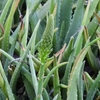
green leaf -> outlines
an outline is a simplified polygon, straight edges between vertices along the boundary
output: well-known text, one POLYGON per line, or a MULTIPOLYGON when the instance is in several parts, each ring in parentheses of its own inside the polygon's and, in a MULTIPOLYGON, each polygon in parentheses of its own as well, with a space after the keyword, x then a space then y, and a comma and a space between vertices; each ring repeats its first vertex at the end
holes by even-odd
POLYGON ((33 86, 32 81, 31 73, 23 66, 21 70, 21 74, 26 78, 29 83, 33 86))
POLYGON ((31 100, 33 100, 35 97, 35 93, 33 88, 29 82, 25 77, 23 77, 23 81, 25 86, 25 88, 30 99, 31 100))
POLYGON ((74 45, 75 51, 75 56, 77 56, 81 50, 82 49, 83 39, 83 35, 82 35, 84 27, 81 27, 80 29, 77 37, 74 45))
POLYGON ((50 6, 50 2, 52 1, 48 0, 43 6, 42 5, 40 9, 35 12, 37 12, 37 16, 39 19, 43 19, 47 14, 49 12, 50 6))
POLYGON ((13 92, 15 92, 16 83, 20 73, 22 66, 23 63, 21 61, 22 61, 24 61, 27 56, 28 53, 31 46, 33 39, 34 41, 34 36, 37 32, 40 22, 40 20, 39 20, 34 30, 34 32, 31 37, 29 42, 26 48, 26 50, 22 56, 21 59, 22 60, 18 63, 17 67, 15 69, 13 74, 11 78, 10 85, 12 89, 13 92))
POLYGON ((0 2, 0 11, 3 10, 4 7, 7 1, 8 0, 3 0, 1 1, 0 2))
MULTIPOLYGON (((21 42, 22 46, 26 49, 27 41, 28 36, 28 32, 29 20, 29 9, 27 7, 25 20, 24 24, 25 22, 24 26, 25 24, 24 30, 24 34, 21 41, 18 41, 21 42)), ((20 55, 21 56, 22 56, 24 52, 23 51, 21 48, 20 55)), ((19 34, 21 34, 20 32, 19 34)))
POLYGON ((55 8, 56 0, 51 0, 50 5, 50 12, 48 13, 53 14, 54 8, 55 8))
POLYGON ((84 72, 84 80, 86 88, 87 93, 88 92, 93 84, 94 82, 94 81, 90 75, 86 72, 84 72))
MULTIPOLYGON (((4 24, 4 22, 6 18, 8 11, 9 8, 13 0, 6 0, 7 1, 6 5, 5 5, 3 10, 0 16, 0 24, 4 24)), ((5 2, 5 0, 2 1, 3 2, 5 2)), ((2 4, 2 6, 3 6, 3 5, 2 4)), ((1 2, 1 1, 0 1, 0 2, 1 2)))
POLYGON ((62 60, 67 61, 70 56, 71 52, 72 54, 73 49, 74 37, 71 37, 69 42, 63 54, 62 60))
POLYGON ((100 0, 90 0, 89 3, 90 1, 90 5, 89 10, 87 14, 86 24, 84 25, 88 25, 88 24, 90 20, 93 15, 93 13, 94 13, 96 8, 99 1, 100 0))
MULTIPOLYGON (((18 5, 19 1, 20 0, 14 0, 12 5, 11 10, 5 24, 5 29, 4 34, 3 38, 4 36, 2 43, 2 49, 7 52, 9 51, 9 42, 10 36, 11 26, 13 21, 13 17, 18 5)), ((3 63, 4 63, 6 58, 4 56, 3 59, 3 63)))
MULTIPOLYGON (((13 39, 13 41, 8 53, 10 56, 13 56, 15 49, 17 38, 18 34, 17 33, 13 39)), ((4 65, 4 70, 6 75, 8 75, 8 68, 10 61, 11 60, 7 58, 4 65)), ((13 59, 14 59, 14 58, 13 57, 13 59)))
MULTIPOLYGON (((68 62, 71 62, 67 64, 65 71, 64 76, 62 80, 63 84, 68 85, 68 83, 70 72, 72 65, 73 61, 74 63, 75 58, 73 57, 76 57, 80 52, 82 48, 82 40, 81 42, 82 38, 83 26, 79 31, 79 33, 75 42, 74 46, 72 45, 71 49, 72 47, 72 51, 69 57, 68 62)), ((68 51, 69 52, 70 52, 70 47, 68 51)), ((64 94, 66 90, 62 93, 64 94)), ((67 54, 66 58, 68 56, 67 54)), ((65 96, 64 96, 65 98, 67 97, 65 96)), ((69 41, 69 43, 70 43, 70 42, 69 41)), ((68 45, 69 47, 69 44, 68 45)), ((65 49, 65 51, 66 51, 66 50, 65 49)), ((68 54, 69 54, 70 53, 68 53, 68 54)))
POLYGON ((53 99, 53 100, 57 100, 58 97, 58 93, 53 99))
MULTIPOLYGON (((91 36, 96 35, 95 32, 98 26, 99 25, 95 23, 98 23, 98 21, 96 17, 95 16, 89 24, 88 23, 87 29, 88 27, 89 36, 93 37, 91 36)), ((100 16, 100 10, 97 15, 100 16)))
POLYGON ((67 98, 67 100, 77 100, 77 83, 79 78, 79 74, 82 66, 82 62, 89 48, 88 46, 87 48, 83 48, 76 58, 73 66, 72 69, 70 76, 70 78, 68 84, 67 98))
MULTIPOLYGON (((84 0, 78 0, 76 10, 71 24, 65 38, 64 42, 68 44, 70 37, 74 35, 75 34, 74 38, 75 37, 78 35, 74 33, 78 32, 76 31, 79 30, 80 26, 81 26, 84 12, 84 0)), ((66 24, 67 24, 67 23, 66 22, 66 24)), ((63 39, 63 38, 62 37, 62 39, 63 39)))
POLYGON ((42 97, 43 95, 43 100, 51 100, 49 98, 49 94, 47 92, 45 88, 43 90, 42 97))
POLYGON ((29 52, 29 63, 31 72, 32 80, 32 81, 34 88, 36 96, 37 96, 38 88, 38 83, 35 70, 34 67, 34 66, 31 55, 29 52))
POLYGON ((5 100, 6 98, 2 90, 0 88, 0 100, 5 100))
POLYGON ((6 57, 10 60, 14 60, 14 58, 6 52, 4 50, 0 49, 0 52, 6 57))
POLYGON ((5 83, 3 88, 5 88, 5 90, 3 91, 7 97, 5 98, 8 98, 10 100, 15 100, 14 96, 11 89, 6 76, 3 69, 1 62, 0 63, 0 72, 4 80, 4 84, 5 83))
POLYGON ((54 52, 56 52, 61 48, 63 44, 61 45, 60 45, 62 41, 62 39, 63 41, 66 35, 66 31, 67 32, 70 26, 71 21, 71 17, 72 9, 73 0, 63 0, 63 2, 60 0, 58 0, 57 3, 57 10, 55 18, 56 16, 56 22, 55 22, 57 29, 58 27, 58 31, 55 35, 54 33, 54 52), (59 37, 62 32, 62 36, 60 40, 59 37), (68 10, 65 10, 66 9, 68 10))
POLYGON ((82 63, 82 67, 79 74, 78 87, 78 100, 83 100, 83 94, 84 90, 83 87, 84 89, 83 84, 83 78, 82 80, 83 73, 85 62, 85 61, 82 63))
MULTIPOLYGON (((99 63, 97 59, 93 53, 91 49, 91 47, 90 47, 86 56, 88 61, 90 65, 94 71, 98 71, 100 63, 99 65, 99 63)), ((85 42, 88 40, 89 36, 87 28, 85 26, 84 31, 85 42)))
MULTIPOLYGON (((60 80, 58 72, 58 69, 56 69, 54 73, 53 82, 54 94, 55 97, 58 93, 58 97, 57 100, 61 100, 61 95, 60 88, 59 83, 60 85, 60 80)), ((54 67, 57 66, 57 59, 58 58, 54 57, 54 67)))
MULTIPOLYGON (((61 10, 60 14, 61 12, 60 17, 60 28, 63 21, 65 22, 64 25, 65 23, 63 33, 65 34, 67 32, 70 25, 71 20, 71 16, 72 8, 73 0, 63 0, 63 2, 61 2, 61 10), (66 6, 66 4, 67 4, 67 5, 66 6), (66 9, 68 10, 65 10, 66 9)), ((58 36, 60 35, 58 34, 57 34, 58 36)))
POLYGON ((67 62, 62 62, 64 63, 59 64, 52 69, 49 73, 44 81, 43 85, 45 89, 45 87, 46 87, 49 80, 51 76, 56 70, 57 69, 62 66, 67 64, 67 62))
POLYGON ((94 82, 89 91, 86 97, 86 100, 93 100, 93 99, 98 88, 100 83, 100 72, 99 72, 95 80, 94 81, 94 82))

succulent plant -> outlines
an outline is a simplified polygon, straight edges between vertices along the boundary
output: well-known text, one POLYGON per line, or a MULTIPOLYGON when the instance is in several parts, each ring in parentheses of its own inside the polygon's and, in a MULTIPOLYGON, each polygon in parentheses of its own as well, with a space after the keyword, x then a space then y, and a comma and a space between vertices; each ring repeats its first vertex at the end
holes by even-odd
POLYGON ((99 86, 100 80, 100 71, 99 73, 100 67, 99 55, 100 45, 100 34, 99 36, 100 30, 100 0, 42 0, 1 0, 0 3, 0 100, 21 100, 19 99, 26 100, 95 100, 93 99, 100 100, 100 90, 99 86))

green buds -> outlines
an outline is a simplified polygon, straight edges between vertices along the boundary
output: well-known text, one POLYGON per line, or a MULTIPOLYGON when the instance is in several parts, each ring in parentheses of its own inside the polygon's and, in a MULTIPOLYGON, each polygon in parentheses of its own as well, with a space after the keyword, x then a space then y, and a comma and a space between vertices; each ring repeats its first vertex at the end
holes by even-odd
POLYGON ((53 46, 52 42, 53 40, 54 26, 54 16, 51 14, 48 19, 46 27, 41 40, 39 45, 38 50, 39 54, 38 55, 41 62, 44 62, 48 57, 52 50, 52 44, 53 46))

